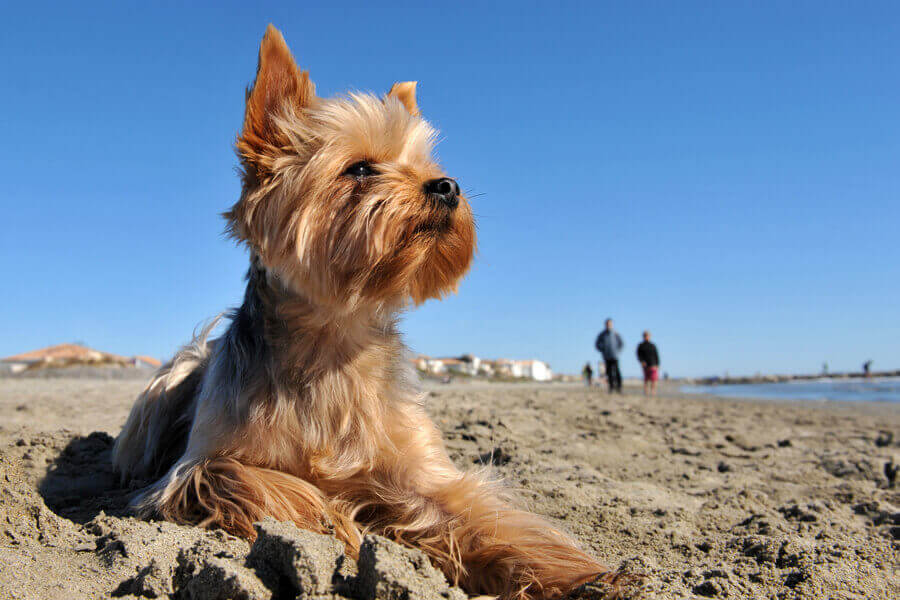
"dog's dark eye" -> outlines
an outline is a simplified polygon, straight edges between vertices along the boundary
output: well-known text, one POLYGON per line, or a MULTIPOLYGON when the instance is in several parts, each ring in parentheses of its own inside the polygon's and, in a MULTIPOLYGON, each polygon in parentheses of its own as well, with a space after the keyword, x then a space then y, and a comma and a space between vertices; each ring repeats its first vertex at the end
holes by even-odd
POLYGON ((359 178, 364 178, 378 173, 367 161, 361 161, 356 163, 355 163, 346 169, 343 175, 359 178))

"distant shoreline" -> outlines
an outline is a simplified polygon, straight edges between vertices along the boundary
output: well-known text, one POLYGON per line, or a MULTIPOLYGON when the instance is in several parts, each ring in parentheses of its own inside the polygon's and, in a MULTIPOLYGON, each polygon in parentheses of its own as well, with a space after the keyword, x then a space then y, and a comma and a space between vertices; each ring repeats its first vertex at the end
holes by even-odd
POLYGON ((687 384, 680 386, 679 391, 688 394, 706 394, 733 399, 763 399, 769 401, 826 402, 872 402, 896 405, 900 404, 900 377, 878 375, 867 377, 840 377, 792 379, 778 382, 767 381, 761 382, 708 385, 700 384, 687 384))
POLYGON ((900 377, 900 369, 887 371, 873 371, 867 376, 862 372, 845 372, 810 374, 786 375, 763 375, 727 377, 685 378, 681 382, 699 385, 723 385, 746 384, 781 383, 796 381, 810 381, 828 379, 838 380, 857 379, 872 379, 890 377, 900 377))

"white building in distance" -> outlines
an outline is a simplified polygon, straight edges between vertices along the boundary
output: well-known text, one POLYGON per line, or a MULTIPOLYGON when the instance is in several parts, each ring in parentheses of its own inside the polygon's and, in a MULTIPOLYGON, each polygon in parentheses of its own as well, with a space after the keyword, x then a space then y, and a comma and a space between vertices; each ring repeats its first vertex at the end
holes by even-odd
POLYGON ((523 377, 535 380, 536 381, 551 381, 553 377, 552 371, 548 364, 542 361, 532 359, 530 360, 518 361, 522 367, 523 377))
POLYGON ((423 372, 436 375, 453 373, 472 376, 496 377, 494 376, 527 379, 537 381, 551 381, 553 377, 552 371, 548 364, 542 361, 533 359, 521 360, 499 359, 495 360, 483 359, 469 354, 456 358, 445 357, 439 358, 434 358, 422 355, 416 357, 412 360, 417 369, 423 372))

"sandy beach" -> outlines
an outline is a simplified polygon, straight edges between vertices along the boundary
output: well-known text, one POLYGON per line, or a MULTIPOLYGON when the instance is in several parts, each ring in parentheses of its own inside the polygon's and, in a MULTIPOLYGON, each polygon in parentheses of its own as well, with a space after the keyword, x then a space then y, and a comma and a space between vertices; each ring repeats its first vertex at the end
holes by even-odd
MULTIPOLYGON (((529 507, 560 523, 608 565, 647 575, 642 588, 628 592, 632 598, 891 599, 900 596, 900 406, 885 404, 785 403, 684 396, 667 387, 658 399, 646 400, 632 391, 617 397, 581 385, 473 384, 427 385, 424 402, 444 434, 452 457, 461 468, 489 463, 529 507)), ((373 537, 357 565, 325 536, 306 535, 274 523, 261 524, 259 541, 254 546, 225 534, 169 524, 138 521, 128 515, 127 498, 134 491, 118 487, 109 465, 110 447, 144 381, 134 380, 2 378, 0 392, 0 599, 69 599, 116 597, 244 598, 288 598, 300 593, 316 598, 463 598, 415 554, 373 537)))

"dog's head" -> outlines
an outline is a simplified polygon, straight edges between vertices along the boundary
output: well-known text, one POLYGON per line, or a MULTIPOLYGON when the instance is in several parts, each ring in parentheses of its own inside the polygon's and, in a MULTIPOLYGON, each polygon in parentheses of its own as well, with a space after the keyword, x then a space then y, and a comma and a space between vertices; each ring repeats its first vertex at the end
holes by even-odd
POLYGON ((280 33, 270 25, 261 44, 256 81, 248 92, 244 125, 236 145, 243 167, 243 191, 240 199, 226 215, 231 233, 249 246, 268 272, 316 303, 340 306, 361 303, 418 303, 454 290, 471 263, 475 249, 475 228, 470 206, 455 181, 447 176, 431 156, 435 130, 419 116, 415 95, 415 82, 396 83, 384 98, 361 93, 327 100, 317 97, 307 72, 298 69, 280 33))

